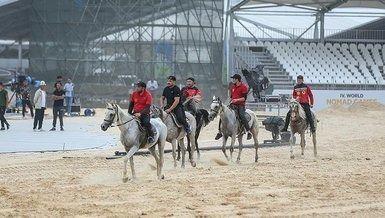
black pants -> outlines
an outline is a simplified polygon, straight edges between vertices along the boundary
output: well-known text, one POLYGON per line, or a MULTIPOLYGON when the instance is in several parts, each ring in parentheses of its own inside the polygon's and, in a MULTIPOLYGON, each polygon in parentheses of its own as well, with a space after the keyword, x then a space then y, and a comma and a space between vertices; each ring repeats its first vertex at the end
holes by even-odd
POLYGON ((182 107, 178 106, 179 107, 174 108, 173 112, 176 116, 177 121, 182 125, 184 126, 185 130, 189 129, 189 125, 187 121, 184 109, 182 107))
POLYGON ((53 127, 56 127, 57 119, 59 116, 60 126, 61 127, 63 127, 63 123, 64 107, 62 106, 54 106, 53 109, 53 127))
POLYGON ((27 105, 29 109, 31 114, 31 117, 34 117, 34 114, 32 104, 30 100, 24 100, 23 98, 22 103, 22 116, 25 117, 26 107, 27 105))
POLYGON ((3 129, 5 124, 6 125, 8 126, 9 125, 7 121, 4 116, 6 111, 6 107, 4 106, 0 106, 0 116, 1 126, 3 129))
POLYGON ((45 108, 40 108, 42 109, 35 109, 35 113, 34 120, 33 129, 37 129, 36 128, 38 124, 38 129, 41 129, 42 127, 44 116, 44 114, 45 108))
MULTIPOLYGON (((306 103, 300 103, 304 110, 306 115, 307 122, 309 123, 311 131, 315 131, 314 121, 312 117, 311 108, 310 110, 310 105, 306 103)), ((287 131, 290 122, 291 112, 290 110, 289 110, 286 116, 284 129, 283 130, 287 131)))
POLYGON ((241 105, 236 105, 232 104, 231 107, 234 109, 238 116, 240 120, 240 122, 244 127, 247 130, 245 131, 250 131, 250 128, 248 122, 246 118, 246 111, 245 106, 241 105))
POLYGON ((140 120, 141 124, 145 129, 148 135, 148 136, 153 137, 154 133, 153 135, 152 127, 150 121, 150 115, 148 114, 143 114, 140 116, 140 120))

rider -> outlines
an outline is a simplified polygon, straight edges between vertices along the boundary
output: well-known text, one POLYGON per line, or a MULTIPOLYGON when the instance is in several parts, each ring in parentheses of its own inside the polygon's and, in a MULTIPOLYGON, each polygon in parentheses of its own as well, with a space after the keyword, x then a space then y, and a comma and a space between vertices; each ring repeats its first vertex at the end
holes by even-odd
MULTIPOLYGON (((248 92, 248 86, 243 83, 242 82, 241 76, 239 74, 235 74, 231 77, 233 80, 233 84, 230 91, 230 96, 231 100, 230 105, 232 109, 234 109, 238 116, 240 120, 241 126, 242 124, 248 133, 247 136, 247 139, 251 139, 252 136, 250 132, 251 129, 245 115, 246 115, 246 112, 245 105, 248 92)), ((218 139, 223 136, 221 132, 219 132, 216 137, 216 139, 218 139)))
POLYGON ((170 76, 168 77, 167 86, 164 88, 160 103, 160 106, 165 109, 165 112, 169 114, 169 113, 173 112, 175 115, 177 120, 183 125, 185 130, 187 134, 191 134, 191 130, 186 118, 185 112, 182 105, 181 99, 180 99, 182 95, 181 91, 178 86, 175 85, 176 81, 176 80, 175 76, 170 76), (164 101, 166 98, 166 105, 164 108, 164 101))
MULTIPOLYGON (((297 83, 294 87, 293 92, 293 98, 297 100, 302 106, 306 114, 306 118, 309 123, 311 132, 315 132, 314 120, 313 120, 310 108, 312 108, 314 103, 314 100, 313 95, 311 89, 308 85, 304 84, 304 80, 302 75, 298 75, 300 76, 297 76, 297 83)), ((289 110, 286 117, 284 129, 283 127, 282 131, 287 131, 290 121, 291 111, 289 110)))
MULTIPOLYGON (((200 90, 196 87, 196 83, 194 78, 191 77, 186 80, 186 86, 182 88, 181 93, 182 91, 182 102, 187 102, 185 101, 193 100, 197 102, 201 102, 202 100, 202 95, 200 90)), ((197 116, 197 108, 192 104, 187 103, 185 106, 185 110, 187 111, 191 111, 193 114, 193 115, 197 116)))
POLYGON ((152 103, 152 97, 149 91, 146 90, 146 83, 140 81, 136 83, 136 90, 132 93, 129 106, 128 112, 136 117, 140 120, 141 124, 145 129, 149 138, 147 140, 149 144, 154 142, 154 133, 153 133, 150 121, 150 107, 152 103))

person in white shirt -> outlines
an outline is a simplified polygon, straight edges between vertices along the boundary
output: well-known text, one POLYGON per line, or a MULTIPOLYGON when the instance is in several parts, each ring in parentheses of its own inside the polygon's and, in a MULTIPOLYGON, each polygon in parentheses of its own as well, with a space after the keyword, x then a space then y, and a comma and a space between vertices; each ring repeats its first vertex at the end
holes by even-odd
POLYGON ((43 131, 42 128, 44 116, 44 112, 46 108, 46 83, 43 81, 40 82, 40 87, 35 93, 34 97, 35 113, 33 126, 33 130, 35 131, 37 126, 39 131, 43 131))
POLYGON ((146 87, 147 85, 147 88, 150 92, 153 97, 155 98, 155 97, 157 93, 157 91, 159 87, 157 81, 153 79, 152 79, 148 81, 146 87))
POLYGON ((70 116, 71 114, 71 109, 74 96, 74 85, 71 80, 71 78, 68 78, 67 82, 64 86, 65 95, 65 99, 67 111, 67 115, 70 116))

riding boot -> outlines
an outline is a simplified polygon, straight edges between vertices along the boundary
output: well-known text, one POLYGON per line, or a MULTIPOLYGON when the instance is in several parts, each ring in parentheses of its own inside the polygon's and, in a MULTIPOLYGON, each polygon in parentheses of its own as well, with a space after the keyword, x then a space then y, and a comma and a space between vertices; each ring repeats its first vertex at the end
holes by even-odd
POLYGON ((286 116, 285 121, 284 128, 283 126, 282 132, 287 132, 290 121, 290 118, 291 114, 290 110, 289 110, 286 116))
POLYGON ((306 117, 307 121, 308 122, 310 127, 310 130, 313 134, 315 131, 315 127, 314 122, 310 108, 310 105, 308 104, 301 104, 305 112, 306 117))

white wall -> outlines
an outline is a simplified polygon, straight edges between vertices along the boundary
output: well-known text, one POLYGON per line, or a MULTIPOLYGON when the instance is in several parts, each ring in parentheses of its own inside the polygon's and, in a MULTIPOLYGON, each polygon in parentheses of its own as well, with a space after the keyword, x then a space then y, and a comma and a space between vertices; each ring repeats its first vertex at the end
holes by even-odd
MULTIPOLYGON (((339 105, 348 107, 349 106, 356 102, 364 101, 369 102, 377 102, 385 104, 385 90, 313 90, 315 101, 314 110, 318 111, 334 105, 339 105)), ((288 94, 292 92, 291 90, 274 90, 274 94, 288 94)))

